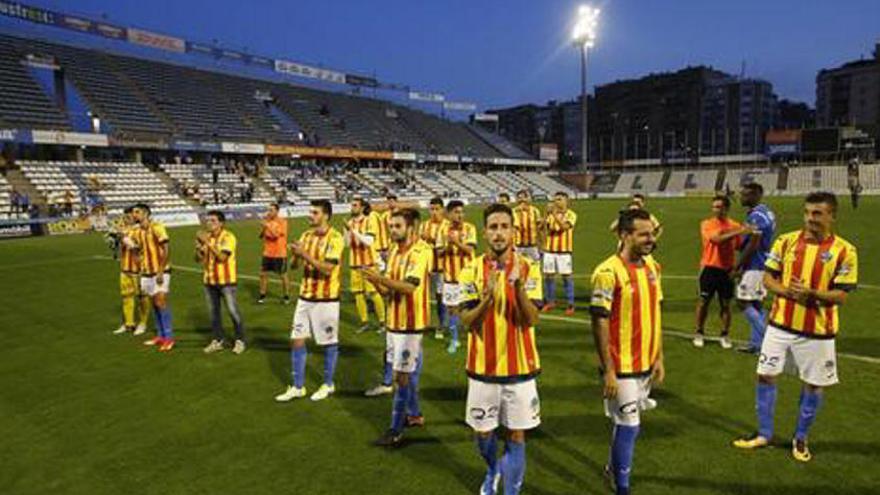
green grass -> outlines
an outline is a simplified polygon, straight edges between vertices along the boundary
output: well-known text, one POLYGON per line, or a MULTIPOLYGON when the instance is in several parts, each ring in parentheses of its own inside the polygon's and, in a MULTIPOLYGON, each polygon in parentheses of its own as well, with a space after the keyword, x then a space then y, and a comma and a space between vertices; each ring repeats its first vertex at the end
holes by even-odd
MULTIPOLYGON (((321 404, 304 401, 280 405, 271 400, 289 381, 287 337, 293 306, 255 305, 256 281, 247 278, 240 285, 240 301, 253 348, 244 355, 203 355, 201 349, 209 337, 199 274, 178 270, 173 275, 171 301, 180 346, 169 356, 150 351, 132 337, 109 335, 120 322, 116 263, 94 256, 108 254, 98 235, 0 241, 0 330, 0 493, 172 494, 177 493, 395 493, 448 494, 475 493, 485 471, 463 420, 466 391, 463 351, 451 358, 440 343, 428 338, 421 396, 428 427, 408 433, 409 445, 391 453, 369 445, 388 425, 390 398, 364 399, 361 392, 379 379, 384 338, 374 334, 356 335, 353 302, 343 303, 342 348, 337 375, 338 396, 321 404)), ((685 339, 666 336, 667 384, 654 394, 661 407, 645 414, 636 453, 633 482, 637 494, 867 494, 878 490, 877 380, 880 364, 840 358, 841 384, 830 391, 812 433, 813 463, 795 464, 784 446, 753 453, 738 452, 729 446, 733 437, 753 430, 754 358, 710 346, 698 352, 685 339)), ((546 319, 539 324, 539 344, 544 370, 539 382, 544 424, 530 435, 525 494, 604 493, 601 468, 607 456, 610 423, 603 416, 590 332, 586 323, 546 319)), ((842 310, 841 352, 880 358, 880 341, 875 332, 880 271, 876 256, 880 243, 872 216, 880 213, 880 198, 866 198, 857 214, 842 206, 838 231, 860 248, 862 287, 842 310)), ((667 227, 658 254, 666 275, 694 276, 698 260, 698 221, 709 211, 706 199, 653 200, 651 206, 667 227)), ((587 274, 615 245, 606 229, 620 201, 592 201, 577 204, 576 263, 578 300, 587 297, 587 274)), ((666 278, 665 329, 688 333, 692 329, 696 280, 666 278)), ((240 273, 256 275, 260 258, 256 223, 240 223, 230 226, 239 239, 240 273)), ((794 428, 798 383, 792 377, 782 381, 777 413, 778 435, 783 444, 794 428)), ((173 263, 190 267, 194 228, 171 229, 173 263)), ((800 226, 800 201, 771 198, 783 231, 800 226)), ((323 359, 311 352, 307 383, 313 390, 320 379, 323 359)), ((744 339, 747 325, 737 313, 733 335, 744 339)), ((709 333, 718 330, 714 314, 709 333)))

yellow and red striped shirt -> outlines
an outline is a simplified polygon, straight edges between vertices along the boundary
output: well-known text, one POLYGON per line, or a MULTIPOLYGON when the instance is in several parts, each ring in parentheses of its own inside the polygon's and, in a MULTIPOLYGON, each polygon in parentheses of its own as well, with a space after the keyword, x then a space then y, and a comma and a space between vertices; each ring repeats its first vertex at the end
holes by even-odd
POLYGON ((376 249, 379 251, 387 251, 390 247, 391 243, 390 238, 389 226, 391 211, 371 211, 370 216, 374 217, 378 226, 377 243, 376 249))
POLYGON ((135 243, 137 242, 135 237, 137 229, 134 225, 122 229, 120 233, 121 237, 119 245, 119 252, 120 268, 121 272, 129 274, 137 274, 140 270, 140 264, 137 252, 137 246, 131 247, 125 243, 130 242, 135 243))
POLYGON ((526 207, 518 206, 513 208, 514 216, 515 238, 515 247, 532 247, 537 245, 538 241, 538 236, 539 222, 541 218, 541 214, 538 208, 532 205, 526 207))
POLYGON ((544 251, 552 253, 571 253, 573 249, 573 235, 574 227, 577 221, 577 214, 573 211, 569 209, 564 213, 564 222, 560 222, 555 215, 548 214, 545 218, 547 233, 545 241, 544 251), (571 224, 566 228, 565 223, 571 224))
MULTIPOLYGON (((858 258, 856 248, 845 240, 834 235, 829 236, 820 243, 805 239, 803 231, 796 231, 782 235, 774 242, 765 265, 766 269, 779 275, 783 285, 788 286, 794 279, 799 279, 802 284, 816 290, 830 290, 834 289, 851 290, 856 287, 858 280, 858 258)), ((805 304, 777 295, 774 299, 769 318, 770 324, 781 329, 814 338, 834 338, 839 330, 839 305, 812 300, 805 304)))
POLYGON ((444 275, 444 281, 447 283, 457 283, 459 280, 459 273, 473 260, 474 255, 473 251, 469 254, 452 243, 448 242, 450 233, 454 233, 458 235, 461 244, 467 245, 476 248, 477 242, 477 234, 476 227, 472 224, 468 222, 463 222, 457 225, 449 222, 439 230, 436 244, 436 248, 444 250, 440 257, 440 268, 444 275))
POLYGON ((478 256, 461 274, 462 296, 463 304, 472 308, 478 304, 480 296, 493 273, 496 278, 493 306, 484 316, 478 328, 468 332, 467 375, 474 379, 493 382, 514 382, 532 378, 540 372, 540 361, 537 348, 534 325, 526 328, 514 321, 519 308, 514 285, 506 281, 516 269, 530 300, 539 301, 543 299, 541 267, 524 256, 513 254, 504 266, 497 266, 498 261, 485 255, 478 256))
POLYGON ((433 258, 433 247, 422 240, 418 240, 405 250, 400 250, 397 244, 391 247, 385 272, 388 277, 396 281, 409 281, 418 287, 412 294, 405 294, 398 292, 392 292, 389 297, 386 313, 386 327, 389 332, 400 333, 411 333, 420 332, 426 329, 430 323, 430 269, 433 258))
POLYGON ((366 267, 375 266, 377 257, 376 249, 379 226, 376 217, 369 215, 362 215, 351 220, 350 228, 362 236, 373 238, 372 244, 368 245, 353 237, 351 241, 349 253, 349 263, 351 267, 366 267))
POLYGON ((340 263, 344 248, 344 241, 343 236, 336 228, 330 227, 325 233, 320 234, 314 229, 308 229, 300 237, 299 242, 303 244, 303 249, 312 257, 317 260, 335 264, 330 274, 326 275, 308 263, 304 264, 299 296, 303 300, 320 302, 329 301, 338 301, 340 297, 340 278, 341 268, 340 263))
POLYGON ((661 283, 661 266, 651 257, 644 258, 641 266, 626 262, 618 254, 608 258, 596 267, 592 275, 591 313, 609 317, 609 344, 611 357, 618 376, 630 376, 650 373, 660 353, 662 336, 661 323, 661 302, 663 298, 661 283))
POLYGON ((208 240, 208 246, 217 248, 220 252, 224 252, 228 254, 227 258, 223 261, 219 260, 212 250, 206 249, 203 256, 203 284, 211 286, 216 286, 235 285, 237 282, 237 267, 236 254, 237 238, 229 231, 223 228, 217 236, 211 235, 208 240))
MULTIPOLYGON (((442 228, 450 222, 444 218, 439 221, 436 221, 432 218, 427 221, 420 224, 420 238, 429 244, 432 248, 437 245, 437 239, 442 228)), ((440 256, 434 256, 431 269, 432 272, 438 272, 442 271, 440 259, 440 256)))
POLYGON ((141 227, 137 228, 134 233, 134 237, 139 249, 139 256, 141 263, 140 271, 142 275, 151 276, 158 274, 160 272, 166 272, 170 271, 170 254, 166 254, 165 264, 160 267, 159 253, 159 249, 164 245, 166 249, 169 242, 169 238, 166 228, 162 224, 155 222, 150 222, 147 228, 141 227))

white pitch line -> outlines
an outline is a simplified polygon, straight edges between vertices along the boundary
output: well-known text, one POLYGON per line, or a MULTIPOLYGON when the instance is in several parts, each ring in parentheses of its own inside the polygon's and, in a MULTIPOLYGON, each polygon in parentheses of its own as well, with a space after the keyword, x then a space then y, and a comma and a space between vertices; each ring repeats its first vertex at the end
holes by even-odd
MULTIPOLYGON (((880 364, 880 358, 849 353, 841 352, 837 351, 838 356, 857 361, 874 364, 880 364)), ((590 322, 585 319, 563 316, 541 314, 539 318, 548 320, 583 324, 585 325, 590 322)), ((687 340, 693 339, 693 334, 671 330, 663 330, 663 335, 668 335, 687 340)), ((738 344, 745 344, 748 342, 741 340, 732 340, 738 344)), ((712 337, 707 337, 707 340, 718 340, 712 337)))

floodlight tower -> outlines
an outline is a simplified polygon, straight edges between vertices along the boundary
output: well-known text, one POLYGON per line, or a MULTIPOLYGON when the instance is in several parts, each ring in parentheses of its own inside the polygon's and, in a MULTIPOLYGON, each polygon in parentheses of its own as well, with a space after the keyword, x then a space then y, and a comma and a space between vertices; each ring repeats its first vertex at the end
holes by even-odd
POLYGON ((581 138, 581 164, 582 172, 587 172, 589 157, 587 98, 587 68, 588 50, 594 47, 598 25, 600 9, 587 5, 581 5, 578 10, 577 17, 572 33, 572 39, 575 45, 579 49, 581 62, 581 117, 582 123, 581 138))

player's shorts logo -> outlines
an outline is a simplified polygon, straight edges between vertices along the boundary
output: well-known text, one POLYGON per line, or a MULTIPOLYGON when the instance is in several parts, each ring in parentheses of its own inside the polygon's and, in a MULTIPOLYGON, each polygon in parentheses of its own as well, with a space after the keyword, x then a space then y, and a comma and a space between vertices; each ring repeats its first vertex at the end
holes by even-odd
POLYGON ((497 416, 498 410, 498 406, 492 406, 487 409, 479 408, 471 408, 470 414, 473 419, 478 421, 493 418, 497 416))
POLYGON ((771 368, 775 368, 779 364, 780 356, 768 356, 762 352, 759 357, 759 364, 764 365, 771 368))
POLYGON ((532 398, 530 403, 530 407, 532 414, 532 419, 537 419, 540 415, 540 403, 539 398, 536 396, 532 398))
POLYGON ((327 326, 324 330, 327 335, 332 334, 334 330, 334 327, 332 326, 327 326))
POLYGON ((619 408, 619 412, 623 415, 629 415, 636 414, 639 408, 638 407, 639 401, 632 401, 622 404, 619 408))

